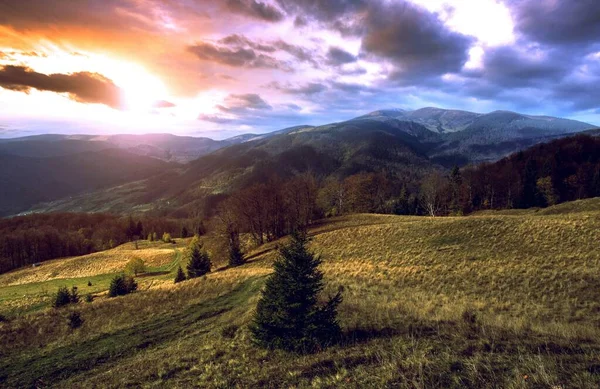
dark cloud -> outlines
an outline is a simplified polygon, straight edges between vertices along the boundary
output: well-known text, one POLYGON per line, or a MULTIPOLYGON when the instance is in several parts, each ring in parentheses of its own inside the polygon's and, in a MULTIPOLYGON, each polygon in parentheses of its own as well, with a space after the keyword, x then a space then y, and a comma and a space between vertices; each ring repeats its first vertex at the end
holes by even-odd
POLYGON ((122 90, 109 79, 99 74, 86 72, 82 72, 70 74, 52 74, 48 75, 36 72, 26 67, 20 66, 12 66, 8 65, 0 68, 0 87, 16 91, 25 92, 35 89, 42 91, 49 91, 59 93, 67 93, 71 99, 84 103, 96 103, 103 104, 118 109, 123 108, 122 90))
POLYGON ((327 21, 336 19, 346 14, 359 12, 364 10, 368 7, 369 0, 337 0, 333 1, 315 0, 277 0, 277 2, 282 9, 291 14, 299 14, 304 17, 311 17, 321 21, 327 21))
POLYGON ((219 40, 219 43, 230 46, 242 47, 247 46, 258 51, 266 52, 271 53, 277 51, 277 48, 271 45, 260 43, 255 42, 247 38, 246 36, 238 34, 233 34, 219 40))
POLYGON ((312 64, 316 67, 319 67, 315 59, 316 56, 314 52, 311 51, 300 46, 290 44, 280 40, 274 43, 274 46, 280 50, 284 51, 291 55, 301 62, 308 62, 312 64))
POLYGON ((230 94, 225 100, 225 105, 218 105, 217 107, 220 111, 228 113, 233 113, 240 114, 248 111, 267 110, 271 110, 272 106, 270 105, 263 99, 257 94, 230 94))
POLYGON ((507 0, 507 4, 511 9, 516 29, 527 37, 541 43, 556 44, 569 44, 582 45, 598 43, 600 36, 600 1, 596 0, 507 0))
POLYGON ((277 22, 283 20, 284 16, 283 13, 271 5, 254 0, 226 0, 227 8, 234 12, 242 14, 257 19, 270 22, 277 22))
POLYGON ((230 124, 236 122, 236 119, 230 118, 221 117, 216 115, 202 114, 200 114, 197 119, 201 121, 203 121, 220 124, 230 124))
POLYGON ((350 53, 340 48, 336 47, 330 47, 327 56, 328 63, 335 66, 339 66, 344 64, 356 62, 357 58, 350 53))
POLYGON ((282 62, 269 55, 261 53, 257 53, 254 49, 246 47, 236 47, 232 48, 223 46, 219 46, 206 42, 201 42, 188 47, 187 50, 192 53, 201 60, 217 63, 234 67, 290 70, 288 66, 282 62))
POLYGON ((157 101, 153 106, 155 108, 171 108, 177 106, 173 103, 168 101, 162 100, 161 101, 157 101))
POLYGON ((330 83, 332 89, 333 89, 345 92, 354 93, 375 93, 378 91, 374 88, 370 87, 360 84, 352 83, 339 82, 335 81, 330 83))
POLYGON ((600 56, 596 57, 589 57, 585 58, 582 64, 576 68, 574 72, 553 87, 553 97, 559 101, 565 101, 569 103, 571 109, 580 110, 600 110, 600 88, 597 87, 600 85, 600 56))
POLYGON ((296 60, 300 62, 307 62, 311 64, 315 67, 319 66, 316 60, 316 54, 310 50, 297 45, 290 44, 282 40, 272 41, 268 42, 262 41, 254 41, 243 35, 237 34, 232 34, 221 39, 215 44, 207 42, 200 42, 193 46, 188 47, 188 51, 193 53, 202 60, 210 61, 235 67, 258 68, 266 68, 279 69, 285 71, 292 71, 292 64, 286 61, 280 60, 274 57, 274 53, 286 53, 292 56, 296 60))
POLYGON ((298 28, 300 28, 305 26, 309 23, 308 22, 303 16, 298 15, 294 20, 294 26, 298 28))
POLYGON ((573 65, 569 58, 561 57, 557 57, 558 52, 554 50, 545 51, 540 49, 532 48, 528 50, 520 50, 515 47, 509 46, 503 46, 495 49, 488 49, 483 58, 483 68, 473 73, 475 76, 486 79, 489 82, 494 83, 503 88, 510 87, 517 87, 532 86, 544 84, 549 80, 556 80, 565 77, 571 69, 573 65))
POLYGON ((464 64, 468 59, 468 51, 473 39, 449 30, 435 14, 417 6, 402 1, 371 7, 365 19, 365 34, 362 41, 362 52, 366 55, 374 56, 392 61, 396 66, 396 70, 391 76, 403 82, 412 82, 426 76, 436 76, 451 72, 459 72, 464 64))
POLYGON ((287 94, 301 95, 310 96, 317 94, 327 90, 327 86, 323 84, 315 82, 310 82, 304 85, 300 86, 293 86, 289 84, 284 85, 278 82, 272 82, 267 86, 287 94))
POLYGON ((355 67, 357 68, 347 69, 340 69, 339 72, 340 75, 356 76, 363 75, 367 73, 367 70, 361 67, 355 67))

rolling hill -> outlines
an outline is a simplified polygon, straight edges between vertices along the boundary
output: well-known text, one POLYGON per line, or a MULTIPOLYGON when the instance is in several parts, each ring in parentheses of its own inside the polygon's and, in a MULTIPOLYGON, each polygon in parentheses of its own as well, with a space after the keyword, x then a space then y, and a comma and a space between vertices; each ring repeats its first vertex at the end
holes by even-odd
POLYGON ((343 300, 338 313, 344 334, 343 343, 318 353, 302 356, 255 348, 247 328, 266 276, 271 272, 277 241, 248 250, 249 263, 229 270, 212 234, 202 238, 213 257, 214 271, 205 277, 173 285, 172 281, 178 264, 185 263, 180 253, 186 242, 170 245, 143 241, 137 251, 131 243, 100 254, 51 261, 40 266, 0 275, 0 385, 6 388, 51 385, 55 387, 356 387, 424 387, 431 388, 534 387, 593 388, 599 385, 600 258, 596 243, 600 240, 600 198, 562 204, 542 211, 530 210, 488 213, 467 217, 437 218, 373 215, 353 215, 317 223, 311 230, 311 249, 322 255, 327 295, 344 285, 343 300), (143 257, 151 267, 148 274, 137 277, 140 289, 132 295, 110 299, 105 296, 110 279, 131 257, 143 257), (48 306, 59 285, 79 286, 81 295, 92 293, 95 301, 57 309, 48 306), (72 311, 79 311, 84 321, 80 329, 70 330, 66 318, 72 311))

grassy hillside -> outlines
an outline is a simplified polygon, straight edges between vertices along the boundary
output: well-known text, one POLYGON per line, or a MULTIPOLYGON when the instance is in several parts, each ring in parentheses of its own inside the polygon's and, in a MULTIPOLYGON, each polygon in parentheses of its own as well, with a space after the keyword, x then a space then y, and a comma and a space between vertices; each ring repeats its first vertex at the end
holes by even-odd
POLYGON ((215 258, 216 270, 206 277, 173 285, 171 281, 185 241, 173 246, 150 242, 137 251, 126 245, 105 253, 50 262, 37 269, 25 269, 0 276, 0 311, 9 320, 0 324, 0 386, 113 387, 131 386, 158 387, 407 387, 597 388, 600 380, 600 198, 562 205, 537 212, 491 213, 459 218, 426 218, 370 215, 357 215, 334 219, 313 228, 311 248, 322 255, 328 294, 342 284, 345 289, 339 317, 345 333, 344 343, 314 355, 298 356, 256 349, 249 340, 248 324, 266 276, 270 273, 276 242, 253 249, 248 265, 226 270, 211 236, 204 238, 215 258), (137 278, 141 289, 132 295, 111 299, 102 296, 108 280, 133 255, 145 258, 153 268, 150 276, 137 278), (62 309, 45 308, 59 284, 83 286, 92 276, 96 301, 62 309), (85 322, 79 330, 69 330, 65 319, 72 310, 80 311, 85 322))

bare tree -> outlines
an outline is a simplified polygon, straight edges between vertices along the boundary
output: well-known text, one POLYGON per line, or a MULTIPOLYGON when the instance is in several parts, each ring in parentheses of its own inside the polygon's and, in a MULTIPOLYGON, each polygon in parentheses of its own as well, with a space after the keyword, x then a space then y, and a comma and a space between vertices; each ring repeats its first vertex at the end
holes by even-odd
POLYGON ((444 203, 444 195, 448 184, 446 179, 437 171, 426 176, 423 180, 421 186, 421 201, 422 205, 430 216, 434 217, 439 215, 443 209, 444 203))

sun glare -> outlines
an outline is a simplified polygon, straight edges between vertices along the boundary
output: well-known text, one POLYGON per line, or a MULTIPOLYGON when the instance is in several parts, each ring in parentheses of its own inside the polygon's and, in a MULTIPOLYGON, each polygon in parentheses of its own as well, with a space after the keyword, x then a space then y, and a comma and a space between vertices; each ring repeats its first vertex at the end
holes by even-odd
POLYGON ((25 56, 16 58, 36 71, 47 74, 58 73, 66 74, 80 72, 90 72, 97 73, 111 80, 124 91, 125 110, 143 113, 150 113, 157 101, 168 100, 168 90, 160 79, 146 70, 143 66, 126 60, 111 58, 101 54, 85 53, 64 50, 53 45, 46 45, 39 49, 46 55, 37 57, 25 56))

